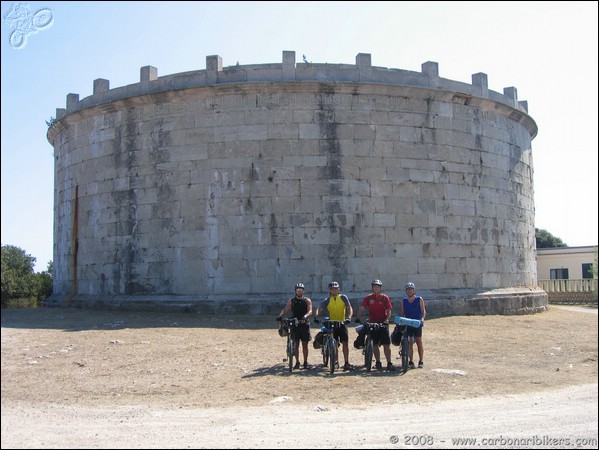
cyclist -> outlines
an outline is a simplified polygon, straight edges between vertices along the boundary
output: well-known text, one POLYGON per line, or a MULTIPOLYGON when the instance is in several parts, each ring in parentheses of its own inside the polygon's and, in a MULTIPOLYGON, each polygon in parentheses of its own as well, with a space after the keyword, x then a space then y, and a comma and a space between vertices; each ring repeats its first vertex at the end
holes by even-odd
MULTIPOLYGON (((368 322, 388 323, 391 315, 392 305, 389 297, 381 292, 382 288, 382 282, 376 278, 371 284, 372 293, 364 297, 356 315, 356 322, 358 322, 361 315, 366 308, 368 311, 369 317, 368 322)), ((379 346, 382 345, 387 363, 387 370, 392 371, 396 369, 391 361, 390 336, 388 327, 380 327, 373 341, 374 345, 374 354, 376 361, 375 368, 382 369, 379 346)))
MULTIPOLYGON (((280 313, 277 321, 291 310, 293 316, 299 320, 299 324, 296 330, 296 338, 302 343, 303 357, 304 360, 303 365, 304 369, 312 369, 308 362, 308 343, 311 339, 310 328, 309 323, 307 319, 312 315, 312 302, 310 298, 304 296, 305 286, 301 283, 295 284, 295 294, 294 298, 289 299, 286 305, 280 313)), ((296 363, 294 367, 296 370, 300 368, 299 355, 299 346, 296 346, 295 353, 296 363)))
POLYGON ((345 320, 349 321, 353 314, 353 309, 346 294, 339 294, 340 286, 338 282, 334 281, 329 284, 329 294, 319 306, 317 309, 316 316, 319 316, 322 312, 326 310, 330 320, 340 321, 342 326, 334 329, 333 337, 341 342, 342 346, 344 361, 345 363, 343 367, 343 371, 350 371, 355 370, 353 366, 349 364, 348 330, 344 322, 345 320))
POLYGON ((405 286, 405 290, 407 297, 404 297, 400 305, 400 315, 407 318, 419 320, 422 322, 419 328, 407 327, 407 334, 410 340, 409 353, 409 360, 408 367, 411 369, 415 368, 413 360, 413 351, 414 339, 416 343, 419 357, 418 368, 423 368, 423 355, 424 351, 422 338, 423 324, 426 315, 426 311, 424 299, 420 296, 416 296, 414 283, 408 282, 405 286))

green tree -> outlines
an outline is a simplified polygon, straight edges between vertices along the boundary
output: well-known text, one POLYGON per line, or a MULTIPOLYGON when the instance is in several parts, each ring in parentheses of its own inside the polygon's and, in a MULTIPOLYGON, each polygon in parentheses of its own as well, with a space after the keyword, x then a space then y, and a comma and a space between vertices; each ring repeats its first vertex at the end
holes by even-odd
POLYGON ((13 302, 16 304, 24 300, 25 304, 36 304, 49 296, 52 292, 52 275, 53 265, 51 261, 48 265, 48 270, 40 273, 34 273, 34 265, 36 258, 29 255, 23 250, 15 246, 9 245, 2 245, 1 250, 1 302, 2 306, 6 306, 13 302))
POLYGON ((38 304, 42 302, 52 294, 53 288, 53 263, 51 260, 48 264, 46 271, 34 274, 34 278, 36 285, 37 298, 38 304))
POLYGON ((563 242, 560 238, 554 236, 546 230, 542 229, 535 228, 536 248, 544 248, 563 247, 567 247, 567 244, 563 242))

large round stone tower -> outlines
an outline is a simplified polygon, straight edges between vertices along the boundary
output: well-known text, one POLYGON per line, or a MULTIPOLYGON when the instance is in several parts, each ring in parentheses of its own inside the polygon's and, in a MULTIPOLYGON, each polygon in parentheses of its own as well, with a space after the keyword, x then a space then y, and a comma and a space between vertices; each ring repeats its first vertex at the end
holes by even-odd
POLYGON ((306 285, 308 297, 321 299, 329 282, 336 279, 355 304, 370 288, 371 279, 380 278, 395 304, 407 280, 416 283, 418 293, 427 299, 430 314, 518 314, 545 310, 548 301, 545 292, 537 288, 531 141, 538 131, 525 102, 518 102, 516 88, 505 88, 503 94, 489 90, 485 73, 473 74, 471 85, 439 77, 438 63, 426 62, 418 72, 372 66, 370 54, 357 54, 355 65, 296 62, 295 52, 284 50, 282 63, 223 67, 220 56, 207 56, 206 69, 158 77, 156 67, 142 67, 140 83, 110 89, 108 79, 94 80, 93 95, 80 100, 78 94, 68 94, 66 109, 59 109, 47 136, 55 152, 54 302, 92 307, 179 309, 203 311, 277 312, 300 280, 306 285))

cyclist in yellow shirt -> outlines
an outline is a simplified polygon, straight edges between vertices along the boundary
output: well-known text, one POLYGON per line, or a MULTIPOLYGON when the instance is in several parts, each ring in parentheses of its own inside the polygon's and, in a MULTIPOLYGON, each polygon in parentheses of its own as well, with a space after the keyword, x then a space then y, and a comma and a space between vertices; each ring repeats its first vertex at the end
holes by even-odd
POLYGON ((343 353, 345 363, 343 367, 344 372, 354 370, 353 366, 349 364, 348 330, 345 324, 345 320, 349 321, 354 313, 351 305, 347 296, 339 293, 340 287, 338 282, 334 281, 329 284, 329 296, 321 303, 317 309, 316 316, 320 315, 322 312, 326 311, 330 320, 340 321, 342 325, 334 330, 334 338, 341 342, 343 353))

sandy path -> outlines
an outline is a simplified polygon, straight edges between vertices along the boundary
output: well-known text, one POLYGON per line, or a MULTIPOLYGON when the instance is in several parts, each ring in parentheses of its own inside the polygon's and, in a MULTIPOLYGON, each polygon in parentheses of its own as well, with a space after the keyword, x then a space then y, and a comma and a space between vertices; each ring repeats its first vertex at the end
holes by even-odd
POLYGON ((372 406, 368 408, 342 408, 322 402, 309 407, 294 405, 291 399, 263 407, 235 408, 169 409, 137 406, 106 408, 54 405, 10 405, 10 415, 2 408, 2 448, 305 448, 597 448, 597 384, 586 384, 550 392, 447 401, 429 404, 403 404, 372 406), (477 438, 478 444, 469 443, 456 444, 455 438, 477 438), (525 443, 546 445, 520 445, 515 440, 527 439, 525 443))

